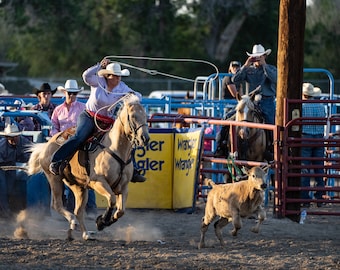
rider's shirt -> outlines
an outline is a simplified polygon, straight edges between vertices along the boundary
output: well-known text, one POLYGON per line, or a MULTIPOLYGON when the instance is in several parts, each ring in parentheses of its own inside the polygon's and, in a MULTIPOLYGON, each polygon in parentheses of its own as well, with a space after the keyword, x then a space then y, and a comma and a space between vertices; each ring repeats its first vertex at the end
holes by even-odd
POLYGON ((249 92, 253 91, 256 88, 261 84, 261 94, 265 97, 274 97, 274 99, 276 95, 277 75, 277 68, 272 65, 267 64, 257 67, 250 65, 249 67, 243 66, 239 69, 237 73, 231 78, 234 83, 239 83, 245 81, 249 84, 249 92))
POLYGON ((114 104, 122 97, 128 93, 133 93, 141 99, 142 95, 128 87, 125 83, 121 81, 116 87, 112 89, 112 92, 106 91, 107 85, 105 78, 97 75, 97 71, 100 70, 100 63, 85 70, 82 76, 84 81, 87 85, 91 86, 91 91, 90 96, 86 104, 86 110, 93 112, 97 112, 103 116, 110 116, 108 110, 107 110, 110 105, 114 104))

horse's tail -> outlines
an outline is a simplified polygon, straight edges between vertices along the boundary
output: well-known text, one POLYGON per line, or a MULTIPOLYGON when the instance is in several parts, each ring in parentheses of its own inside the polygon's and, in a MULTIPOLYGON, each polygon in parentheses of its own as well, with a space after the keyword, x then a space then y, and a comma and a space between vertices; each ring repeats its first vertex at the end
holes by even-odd
POLYGON ((29 150, 31 153, 27 166, 28 166, 28 172, 27 170, 28 175, 32 175, 37 173, 41 171, 42 169, 40 162, 40 157, 46 147, 46 143, 36 143, 31 146, 29 150))
POLYGON ((205 181, 208 186, 214 187, 216 185, 214 181, 212 179, 206 178, 205 177, 205 181))

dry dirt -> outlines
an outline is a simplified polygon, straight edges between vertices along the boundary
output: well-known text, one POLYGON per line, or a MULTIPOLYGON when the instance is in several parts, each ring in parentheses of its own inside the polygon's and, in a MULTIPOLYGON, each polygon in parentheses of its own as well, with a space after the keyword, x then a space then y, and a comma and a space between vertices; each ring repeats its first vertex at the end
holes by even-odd
MULTIPOLYGON (((91 241, 82 241, 80 231, 74 234, 76 239, 70 242, 66 240, 67 222, 55 213, 39 221, 38 217, 30 216, 26 221, 25 226, 29 239, 19 239, 14 236, 18 231, 16 222, 0 219, 0 269, 150 269, 300 269, 340 269, 340 217, 330 216, 307 216, 306 222, 302 225, 287 219, 276 219, 272 217, 271 208, 267 209, 267 218, 262 226, 259 235, 249 231, 255 219, 245 219, 237 237, 232 237, 229 232, 231 228, 230 224, 224 229, 224 238, 227 244, 225 248, 221 248, 214 234, 213 224, 209 227, 206 243, 208 247, 200 250, 197 247, 200 235, 200 221, 203 215, 205 206, 203 202, 199 202, 194 214, 180 213, 170 210, 149 210, 127 209, 126 214, 116 223, 100 232, 96 233, 97 240, 91 241)), ((89 229, 95 230, 94 220, 86 219, 89 229)), ((333 207, 328 205, 325 209, 333 207)))

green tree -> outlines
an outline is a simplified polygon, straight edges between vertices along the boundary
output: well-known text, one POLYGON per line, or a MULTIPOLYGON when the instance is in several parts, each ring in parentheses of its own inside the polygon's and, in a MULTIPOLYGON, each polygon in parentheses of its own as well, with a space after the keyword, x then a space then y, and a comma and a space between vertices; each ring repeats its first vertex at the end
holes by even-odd
MULTIPOLYGON (((257 0, 227 1, 222 0, 204 1, 166 0, 104 0, 100 1, 92 0, 83 1, 61 0, 57 1, 51 0, 11 0, 1 11, 0 19, 7 27, 7 42, 3 49, 8 60, 19 62, 21 67, 16 69, 16 73, 27 74, 31 76, 45 76, 56 77, 79 76, 84 69, 106 55, 125 55, 157 57, 202 59, 217 64, 222 72, 226 72, 226 63, 237 58, 243 62, 246 56, 244 51, 250 51, 253 44, 260 43, 273 50, 273 55, 270 59, 274 64, 277 44, 278 1, 257 0)), ((215 70, 203 64, 196 64, 142 60, 123 60, 131 64, 194 79, 197 75, 207 75, 215 70)), ((144 73, 134 73, 134 76, 145 77, 144 73)))
POLYGON ((340 67, 337 62, 337 59, 340 59, 340 27, 339 29, 340 19, 338 12, 340 8, 340 0, 313 0, 312 4, 307 7, 307 16, 305 38, 305 67, 314 67, 327 69, 336 77, 340 77, 340 67))

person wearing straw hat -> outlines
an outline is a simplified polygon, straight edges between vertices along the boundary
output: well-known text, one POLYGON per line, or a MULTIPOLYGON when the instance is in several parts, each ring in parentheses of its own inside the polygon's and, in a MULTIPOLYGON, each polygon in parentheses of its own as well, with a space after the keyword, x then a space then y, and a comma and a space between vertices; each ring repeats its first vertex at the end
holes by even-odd
MULTIPOLYGON (((81 113, 85 110, 85 103, 77 101, 77 95, 84 89, 83 87, 79 88, 77 81, 73 79, 70 79, 66 81, 64 86, 58 86, 56 90, 64 92, 65 97, 65 101, 54 109, 51 119, 52 125, 51 136, 52 136, 59 132, 67 129, 72 127, 76 127, 78 118, 81 113)), ((86 205, 86 210, 87 214, 91 214, 92 216, 96 216, 96 206, 95 195, 94 191, 90 188, 88 195, 88 201, 86 205)), ((74 208, 74 196, 71 190, 65 185, 66 193, 66 206, 69 211, 73 212, 74 208)))
POLYGON ((12 166, 16 165, 16 162, 26 163, 28 161, 30 154, 27 150, 30 145, 31 145, 31 141, 24 137, 16 124, 10 124, 10 121, 8 121, 4 130, 0 132, 0 149, 0 216, 5 217, 11 216, 9 198, 14 191, 15 182, 17 178, 17 174, 15 170, 3 170, 1 167, 4 166, 12 166))
MULTIPOLYGON (((301 165, 305 167, 302 169, 302 173, 310 173, 308 168, 311 164, 315 165, 319 165, 320 168, 314 168, 314 173, 322 175, 324 171, 321 167, 323 164, 323 160, 321 159, 325 157, 325 151, 324 147, 314 146, 307 146, 316 142, 309 142, 308 139, 320 139, 324 137, 324 125, 316 125, 312 124, 302 126, 302 133, 300 137, 308 140, 302 140, 303 147, 301 147, 301 157, 308 159, 302 160, 301 165), (319 159, 311 160, 307 158, 317 158, 319 159)), ((325 118, 326 114, 325 109, 322 103, 302 103, 302 117, 317 118, 325 118)), ((318 93, 315 91, 314 86, 310 83, 303 83, 302 90, 302 100, 313 100, 318 93)), ((301 187, 310 187, 310 177, 305 177, 301 177, 301 187)), ((322 177, 315 177, 316 185, 318 187, 324 187, 324 182, 322 177)), ((308 191, 301 191, 301 199, 311 199, 308 191)), ((320 191, 316 191, 314 195, 315 199, 322 199, 324 192, 320 191)), ((302 206, 309 207, 310 203, 306 202, 302 206)), ((321 207, 322 203, 318 202, 316 206, 321 207)), ((313 120, 307 121, 305 122, 313 122, 313 120)))
POLYGON ((77 101, 77 94, 83 90, 83 88, 79 88, 76 80, 70 79, 65 82, 65 86, 58 86, 57 89, 63 92, 65 96, 65 101, 61 104, 56 107, 53 112, 51 117, 52 127, 51 132, 51 136, 52 136, 59 132, 67 129, 76 126, 78 118, 81 112, 85 111, 85 103, 77 101))
POLYGON ((318 87, 314 87, 314 99, 320 99, 321 98, 322 92, 321 88, 318 87))
MULTIPOLYGON (((82 112, 79 116, 77 123, 76 133, 54 153, 49 169, 52 174, 59 175, 61 170, 67 165, 66 161, 70 160, 81 144, 85 142, 96 130, 96 126, 94 117, 105 124, 113 124, 114 118, 108 111, 103 109, 110 106, 129 93, 133 93, 142 99, 142 95, 128 87, 121 79, 122 76, 129 76, 130 74, 129 70, 125 69, 121 70, 121 64, 113 62, 111 63, 109 59, 104 58, 101 62, 85 70, 82 75, 84 82, 91 87, 91 92, 88 100, 86 103, 86 110, 82 112)), ((146 179, 135 170, 134 175, 131 182, 144 182, 146 179)))
MULTIPOLYGON (((260 44, 255 44, 252 49, 252 53, 246 52, 248 57, 245 63, 232 78, 232 82, 239 83, 246 82, 248 87, 248 93, 260 86, 261 99, 259 102, 259 106, 262 112, 264 119, 264 123, 269 124, 275 124, 276 103, 275 105, 277 78, 277 69, 274 65, 267 64, 266 60, 268 55, 271 53, 271 49, 266 49, 260 44)), ((267 137, 267 149, 265 153, 265 160, 273 160, 273 135, 271 131, 266 131, 267 137)))

